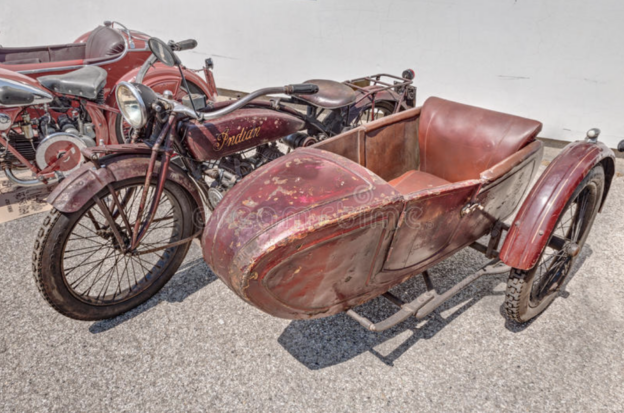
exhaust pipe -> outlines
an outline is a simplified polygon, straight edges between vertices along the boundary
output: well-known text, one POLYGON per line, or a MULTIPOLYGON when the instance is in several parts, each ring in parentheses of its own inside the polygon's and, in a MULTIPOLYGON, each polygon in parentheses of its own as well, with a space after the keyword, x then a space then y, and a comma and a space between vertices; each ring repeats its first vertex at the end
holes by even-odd
MULTIPOLYGON (((43 183, 39 179, 25 180, 16 177, 10 169, 6 168, 3 169, 3 170, 9 180, 19 186, 26 187, 34 186, 43 183)), ((49 181, 49 183, 54 182, 58 179, 54 179, 49 181)))

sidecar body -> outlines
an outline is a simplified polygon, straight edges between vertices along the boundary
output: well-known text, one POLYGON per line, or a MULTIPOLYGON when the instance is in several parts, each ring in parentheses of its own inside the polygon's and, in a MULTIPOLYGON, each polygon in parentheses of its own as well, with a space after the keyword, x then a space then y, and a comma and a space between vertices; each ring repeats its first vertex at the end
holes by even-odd
MULTIPOLYGON (((214 272, 240 297, 262 310, 275 316, 292 319, 324 317, 344 311, 385 293, 394 286, 419 273, 490 233, 496 233, 497 243, 503 229, 510 229, 503 223, 517 208, 528 191, 542 159, 543 144, 535 138, 543 126, 537 121, 465 105, 437 98, 431 98, 421 107, 387 117, 306 148, 299 149, 254 172, 229 192, 208 221, 202 240, 204 257, 214 272)), ((569 162, 556 161, 547 176, 552 185, 543 185, 531 192, 521 210, 522 220, 512 225, 512 232, 503 247, 504 263, 517 267, 530 264, 535 257, 526 254, 526 250, 541 252, 544 246, 536 234, 557 217, 557 210, 551 209, 586 170, 598 162, 610 162, 609 150, 600 143, 576 143, 576 152, 567 155, 569 162), (583 164, 580 168, 570 169, 571 164, 583 164), (527 248, 526 242, 533 242, 536 248, 527 248)), ((499 258, 495 245, 476 248, 493 258, 499 258)))

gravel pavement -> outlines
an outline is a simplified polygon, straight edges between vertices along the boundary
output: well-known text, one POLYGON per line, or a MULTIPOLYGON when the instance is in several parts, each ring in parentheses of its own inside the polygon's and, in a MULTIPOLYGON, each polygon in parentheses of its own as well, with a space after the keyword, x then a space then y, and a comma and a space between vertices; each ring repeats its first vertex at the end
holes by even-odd
MULTIPOLYGON (((3 248, 0 288, 0 411, 152 411, 324 411, 328 412, 377 411, 624 411, 624 176, 624 161, 619 159, 619 171, 603 213, 599 215, 568 285, 551 307, 531 324, 519 327, 507 324, 501 312, 507 275, 499 275, 481 279, 423 321, 410 320, 382 334, 367 332, 344 314, 315 321, 291 321, 273 318, 244 303, 223 285, 202 261, 200 249, 195 243, 179 272, 158 295, 132 312, 104 322, 79 322, 63 317, 46 305, 32 280, 31 253, 35 234, 44 215, 37 215, 0 225, 3 248)), ((442 291, 484 264, 485 259, 473 250, 465 250, 430 270, 435 284, 442 291)), ((374 318, 389 314, 390 307, 376 299, 357 310, 374 318)), ((394 290, 407 299, 423 292, 423 284, 415 278, 394 290)))

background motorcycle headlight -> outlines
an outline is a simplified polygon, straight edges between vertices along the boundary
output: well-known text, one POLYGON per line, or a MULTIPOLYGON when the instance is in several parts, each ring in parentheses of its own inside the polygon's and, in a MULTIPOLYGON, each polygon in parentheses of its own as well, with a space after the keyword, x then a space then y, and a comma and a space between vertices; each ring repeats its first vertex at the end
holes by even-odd
POLYGON ((145 103, 138 88, 131 84, 126 82, 121 82, 118 86, 116 92, 117 104, 124 118, 133 128, 138 129, 144 126, 147 120, 147 108, 145 103))

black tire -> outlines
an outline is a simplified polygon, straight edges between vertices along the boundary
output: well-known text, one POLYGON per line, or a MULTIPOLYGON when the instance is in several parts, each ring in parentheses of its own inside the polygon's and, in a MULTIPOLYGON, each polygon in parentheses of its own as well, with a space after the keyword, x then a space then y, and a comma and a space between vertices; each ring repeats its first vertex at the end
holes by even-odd
MULTIPOLYGON (((100 234, 112 232, 96 225, 106 223, 95 202, 92 198, 77 212, 66 214, 53 209, 44 220, 36 238, 33 256, 33 273, 40 292, 49 305, 65 316, 80 320, 99 320, 115 317, 143 303, 159 291, 175 273, 186 256, 190 243, 147 254, 137 258, 120 252, 114 237, 100 234), (80 292, 80 284, 88 286, 87 278, 95 279, 87 291, 80 292), (96 286, 102 290, 96 298, 90 292, 96 286), (70 268, 68 261, 81 262, 70 268), (68 250, 68 245, 81 247, 73 250, 68 250), (116 281, 109 281, 116 273, 116 281), (111 286, 115 289, 114 294, 109 291, 111 286), (97 260, 103 256, 98 268, 97 260), (122 284, 129 286, 122 291, 122 284), (125 262, 124 271, 119 272, 125 262), (84 235, 77 235, 80 230, 84 235)), ((184 189, 170 181, 166 181, 159 212, 138 249, 146 250, 191 236, 195 232, 193 204, 184 189), (172 219, 168 218, 169 212, 162 214, 163 208, 170 208, 172 219), (161 240, 150 245, 154 239, 161 240)), ((132 178, 112 184, 119 196, 125 209, 136 211, 145 178, 132 178)), ((97 196, 109 203, 109 189, 104 188, 97 196)), ((120 228, 125 227, 119 214, 115 219, 120 228)), ((153 181, 150 191, 156 186, 153 181)))
POLYGON ((375 113, 374 117, 372 116, 373 112, 372 107, 373 107, 372 103, 369 104, 363 107, 356 117, 352 123, 352 127, 357 127, 372 121, 373 119, 376 120, 390 115, 394 113, 396 106, 397 102, 387 101, 381 101, 375 103, 375 113))
MULTIPOLYGON (((130 140, 131 128, 125 121, 121 114, 117 114, 117 117, 115 121, 115 131, 114 136, 118 144, 129 143, 130 140)), ((188 82, 189 88, 193 94, 198 94, 204 96, 207 101, 207 96, 200 87, 191 82, 188 82)))
POLYGON ((597 165, 588 174, 575 190, 558 219, 553 231, 549 236, 548 242, 534 267, 527 271, 516 269, 511 270, 507 285, 504 309, 508 319, 518 323, 525 323, 542 313, 556 298, 584 244, 593 224, 596 215, 600 207, 605 184, 605 175, 602 165, 597 165), (553 249, 549 245, 554 234, 559 237, 575 243, 579 248, 577 254, 571 255, 563 249, 559 250, 553 249), (570 226, 566 227, 568 221, 570 226))

